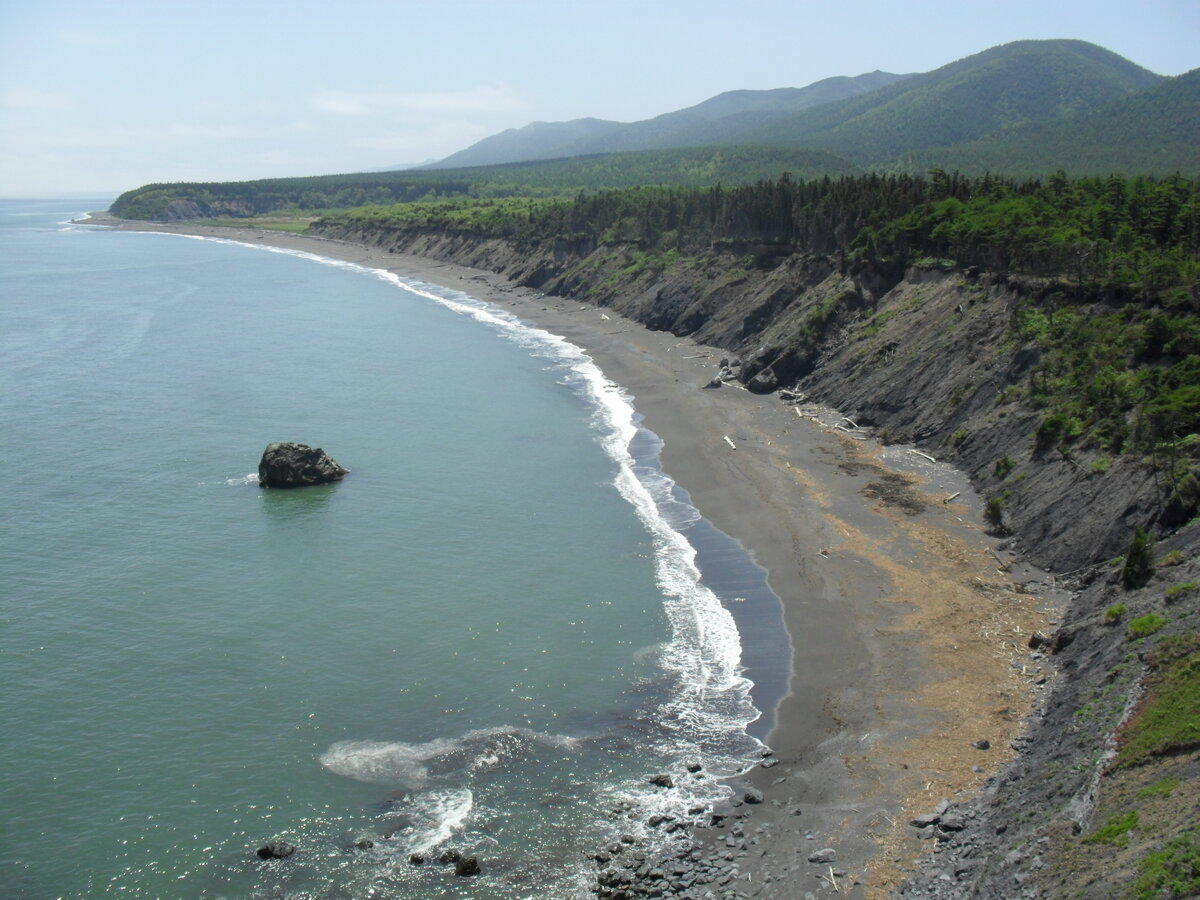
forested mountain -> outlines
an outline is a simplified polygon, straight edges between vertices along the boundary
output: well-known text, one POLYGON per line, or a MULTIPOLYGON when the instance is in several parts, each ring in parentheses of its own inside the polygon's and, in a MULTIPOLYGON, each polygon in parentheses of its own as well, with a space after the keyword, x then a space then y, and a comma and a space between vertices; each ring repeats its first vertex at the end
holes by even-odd
POLYGON ((668 113, 646 120, 627 124, 593 119, 583 119, 560 123, 537 122, 519 129, 510 129, 483 140, 436 163, 429 168, 452 168, 615 152, 739 143, 739 137, 778 117, 875 90, 910 76, 875 71, 855 77, 840 76, 824 79, 806 87, 765 90, 741 90, 725 92, 692 107, 668 113))
POLYGON ((865 169, 919 173, 933 166, 964 171, 1047 175, 1061 168, 1075 174, 1199 172, 1200 164, 1194 82, 1163 78, 1103 48, 1077 40, 1020 41, 995 47, 922 74, 902 76, 876 72, 854 78, 830 78, 803 89, 727 92, 693 107, 632 124, 581 120, 565 123, 539 123, 493 136, 436 164, 437 169, 476 163, 617 152, 649 148, 731 144, 804 147, 826 151, 865 169))
POLYGON ((902 169, 921 172, 935 167, 952 167, 970 175, 999 170, 1014 175, 1035 175, 1051 172, 1068 164, 1074 175, 1102 175, 1118 171, 1164 176, 1177 172, 1193 175, 1200 173, 1200 68, 1176 77, 1168 78, 1151 88, 1125 95, 1093 110, 1047 122, 1033 122, 1003 130, 976 141, 954 147, 914 153, 902 160, 902 169))
POLYGON ((824 149, 863 165, 882 164, 915 150, 959 144, 1023 122, 1046 121, 1097 107, 1133 91, 1150 87, 1163 79, 1105 49, 1082 41, 1023 41, 996 47, 865 95, 792 115, 745 136, 746 143, 799 144, 824 149))

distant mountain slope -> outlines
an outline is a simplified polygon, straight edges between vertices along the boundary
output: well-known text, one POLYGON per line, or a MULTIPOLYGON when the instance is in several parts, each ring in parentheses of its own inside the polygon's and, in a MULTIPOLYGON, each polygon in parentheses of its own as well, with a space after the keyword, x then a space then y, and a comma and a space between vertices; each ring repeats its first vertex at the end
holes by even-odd
POLYGON ((965 143, 1022 123, 1050 120, 1093 109, 1133 91, 1148 88, 1163 78, 1101 47, 1077 40, 1019 41, 999 46, 863 95, 781 118, 742 138, 745 143, 798 144, 827 150, 862 165, 880 164, 914 151, 965 143))
POLYGON ((557 123, 537 122, 519 129, 510 129, 485 139, 430 166, 434 168, 455 168, 603 153, 740 143, 739 137, 780 116, 871 91, 909 76, 876 71, 855 77, 835 76, 802 88, 784 88, 769 90, 740 90, 723 93, 694 106, 630 124, 594 119, 582 119, 557 123))
POLYGON ((951 148, 911 154, 903 167, 920 172, 936 166, 972 174, 1001 171, 1017 175, 1042 175, 1063 169, 1077 175, 1106 175, 1116 172, 1134 172, 1162 176, 1178 173, 1194 177, 1200 175, 1200 68, 1168 79, 1152 87, 1123 97, 1090 111, 1049 122, 1034 122, 1001 131, 983 139, 951 148))
POLYGON ((602 134, 621 127, 622 123, 592 118, 584 118, 563 122, 535 122, 518 129, 509 129, 484 139, 465 149, 424 167, 428 169, 461 168, 558 158, 575 155, 564 149, 588 137, 602 134))

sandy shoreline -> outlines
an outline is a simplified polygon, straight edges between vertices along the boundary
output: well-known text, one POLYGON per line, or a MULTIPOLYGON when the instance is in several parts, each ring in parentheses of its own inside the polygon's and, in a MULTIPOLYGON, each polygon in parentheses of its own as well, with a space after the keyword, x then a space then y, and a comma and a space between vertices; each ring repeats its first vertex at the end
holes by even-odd
MULTIPOLYGON (((885 896, 912 860, 927 847, 906 820, 979 785, 1005 758, 1041 688, 1035 683, 1043 674, 1025 646, 1030 631, 1046 626, 1037 597, 1015 588, 983 530, 969 492, 943 503, 957 489, 913 454, 886 452, 869 439, 817 423, 794 406, 730 386, 703 391, 725 353, 633 323, 608 310, 521 289, 490 273, 343 243, 277 232, 137 223, 120 228, 202 234, 311 252, 462 290, 583 347, 607 376, 630 394, 644 424, 663 439, 662 465, 708 521, 751 551, 781 601, 794 648, 790 694, 780 703, 769 743, 775 756, 742 780, 764 793, 765 803, 744 807, 736 890, 747 897, 835 896, 864 897, 885 896), (906 459, 922 465, 933 481, 888 468, 906 459), (809 863, 808 856, 823 847, 837 850, 834 865, 809 863), (972 746, 979 739, 991 742, 989 751, 972 746)), ((699 832, 709 846, 726 831, 699 832)), ((87 225, 115 224, 96 214, 87 225)))

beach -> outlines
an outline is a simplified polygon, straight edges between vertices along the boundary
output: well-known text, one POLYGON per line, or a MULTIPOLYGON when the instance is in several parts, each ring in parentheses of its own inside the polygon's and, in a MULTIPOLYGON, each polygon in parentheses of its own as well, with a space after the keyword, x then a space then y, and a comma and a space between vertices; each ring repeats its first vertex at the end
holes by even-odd
MULTIPOLYGON (((661 464, 708 522, 740 543, 766 571, 793 647, 789 691, 770 715, 769 757, 735 783, 729 823, 695 832, 702 847, 730 848, 731 876, 716 890, 757 897, 886 896, 930 843, 908 820, 977 789, 1006 759, 1047 684, 1027 645, 1029 634, 1048 625, 1037 573, 1024 569, 983 530, 979 504, 962 477, 913 451, 884 447, 832 408, 750 393, 734 383, 706 389, 727 353, 636 324, 608 310, 519 288, 492 273, 335 241, 264 230, 124 223, 116 227, 198 234, 313 253, 464 291, 585 349, 607 377, 630 395, 644 426, 662 439, 661 464), (761 792, 761 802, 743 803, 747 791, 761 792)), ((755 644, 745 644, 743 664, 753 671, 755 644)), ((96 215, 88 224, 117 224, 96 215)))

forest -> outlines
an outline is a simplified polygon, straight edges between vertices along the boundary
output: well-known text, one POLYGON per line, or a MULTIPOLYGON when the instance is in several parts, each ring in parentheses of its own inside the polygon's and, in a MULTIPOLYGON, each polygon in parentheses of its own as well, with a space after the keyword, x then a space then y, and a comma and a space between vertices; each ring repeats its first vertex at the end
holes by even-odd
POLYGON ((1069 179, 1061 172, 1046 180, 1012 180, 989 175, 971 178, 935 169, 929 176, 871 175, 803 180, 788 175, 741 186, 697 188, 653 187, 583 194, 569 200, 530 198, 468 199, 363 207, 326 216, 324 223, 351 222, 385 228, 429 228, 455 230, 525 242, 553 240, 598 244, 632 244, 645 249, 693 252, 723 245, 772 245, 793 252, 838 254, 844 265, 862 264, 904 266, 919 260, 954 267, 980 266, 994 272, 1057 278, 1076 285, 1160 294, 1182 301, 1193 298, 1200 271, 1200 181, 1182 178, 1122 177, 1069 179))

